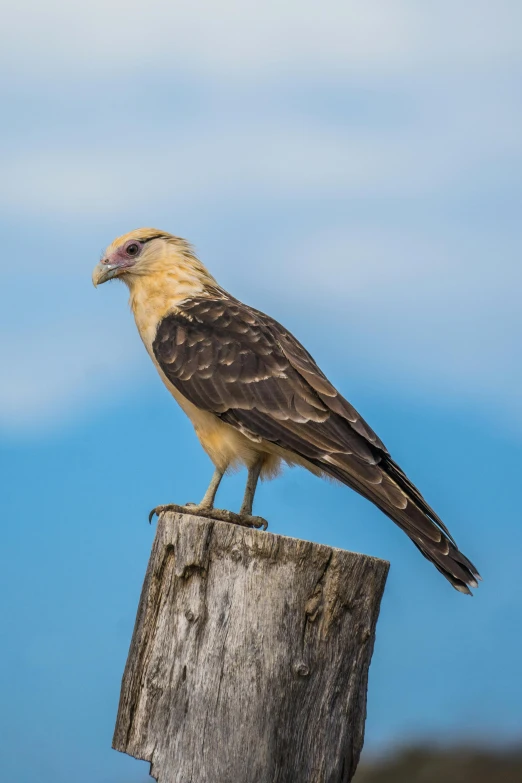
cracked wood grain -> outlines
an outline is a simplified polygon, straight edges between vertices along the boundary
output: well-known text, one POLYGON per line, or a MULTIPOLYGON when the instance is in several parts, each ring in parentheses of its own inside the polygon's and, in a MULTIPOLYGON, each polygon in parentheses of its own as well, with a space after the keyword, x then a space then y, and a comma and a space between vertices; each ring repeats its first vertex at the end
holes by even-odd
POLYGON ((151 775, 161 783, 348 783, 354 774, 363 744, 368 670, 373 649, 377 617, 389 566, 385 561, 321 545, 186 514, 168 512, 161 514, 145 580, 123 681, 113 747, 151 763, 151 775))

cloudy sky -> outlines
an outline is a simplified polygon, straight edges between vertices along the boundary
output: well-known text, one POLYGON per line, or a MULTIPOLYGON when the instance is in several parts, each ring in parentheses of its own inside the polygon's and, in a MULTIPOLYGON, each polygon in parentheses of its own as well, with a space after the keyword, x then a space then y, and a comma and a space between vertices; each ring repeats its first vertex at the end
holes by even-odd
MULTIPOLYGON (((2 734, 4 778, 18 782, 142 783, 145 767, 109 751, 119 683, 152 534, 143 521, 149 508, 161 501, 197 499, 211 470, 187 423, 168 398, 143 351, 118 282, 94 292, 89 275, 103 248, 117 235, 148 224, 188 237, 221 283, 246 301, 271 313, 293 330, 377 431, 445 519, 464 550, 484 572, 486 582, 472 602, 453 594, 388 520, 352 494, 295 471, 260 490, 257 511, 270 518, 272 530, 383 556, 392 562, 370 682, 367 748, 377 750, 418 736, 514 739, 522 724, 520 679, 516 669, 522 638, 512 625, 522 609, 519 496, 522 431, 521 336, 522 6, 514 0, 322 2, 131 2, 50 3, 22 2, 2 11, 6 33, 0 53, 2 132, 0 149, 3 307, 0 312, 0 456, 4 478, 0 605, 11 633, 0 657, 10 713, 2 734), (19 758, 29 739, 34 751, 21 767, 19 758)), ((242 476, 225 486, 221 502, 237 506, 242 476)))

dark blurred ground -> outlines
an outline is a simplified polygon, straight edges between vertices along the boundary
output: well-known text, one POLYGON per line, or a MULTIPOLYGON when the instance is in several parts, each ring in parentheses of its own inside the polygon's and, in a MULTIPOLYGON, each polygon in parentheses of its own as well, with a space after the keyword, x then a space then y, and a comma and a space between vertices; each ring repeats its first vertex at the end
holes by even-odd
POLYGON ((367 761, 361 762, 352 783, 522 783, 522 746, 515 748, 496 750, 481 750, 471 747, 446 749, 422 747, 405 748, 374 762, 367 761))
POLYGON ((406 749, 374 762, 362 761, 352 783, 522 783, 522 747, 493 751, 474 748, 463 748, 445 749, 420 747, 406 749))

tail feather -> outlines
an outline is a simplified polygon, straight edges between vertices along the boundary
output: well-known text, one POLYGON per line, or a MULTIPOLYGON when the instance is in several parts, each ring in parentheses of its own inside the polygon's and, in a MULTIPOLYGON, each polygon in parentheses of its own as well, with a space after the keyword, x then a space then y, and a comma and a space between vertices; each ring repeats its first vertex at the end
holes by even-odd
POLYGON ((386 461, 386 466, 387 472, 408 495, 414 499, 417 505, 421 510, 425 514, 434 521, 439 528, 442 529, 451 542, 456 545, 454 540, 448 529, 444 524, 440 518, 427 503, 417 488, 415 487, 402 470, 391 458, 387 456, 386 461))
POLYGON ((475 566, 458 548, 450 532, 399 467, 386 455, 378 465, 382 473, 382 482, 378 484, 369 483, 353 471, 353 456, 348 470, 337 464, 321 462, 316 463, 325 473, 347 485, 375 504, 403 530, 426 558, 439 570, 455 589, 462 593, 472 595, 470 587, 477 588, 481 578, 475 566))

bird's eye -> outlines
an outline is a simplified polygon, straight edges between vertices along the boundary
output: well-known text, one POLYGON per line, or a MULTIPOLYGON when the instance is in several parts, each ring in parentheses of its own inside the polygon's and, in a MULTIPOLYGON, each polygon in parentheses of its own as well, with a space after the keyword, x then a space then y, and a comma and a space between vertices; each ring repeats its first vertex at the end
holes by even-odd
POLYGON ((140 250, 140 246, 136 243, 131 243, 126 249, 126 254, 129 256, 133 257, 137 256, 140 250))

